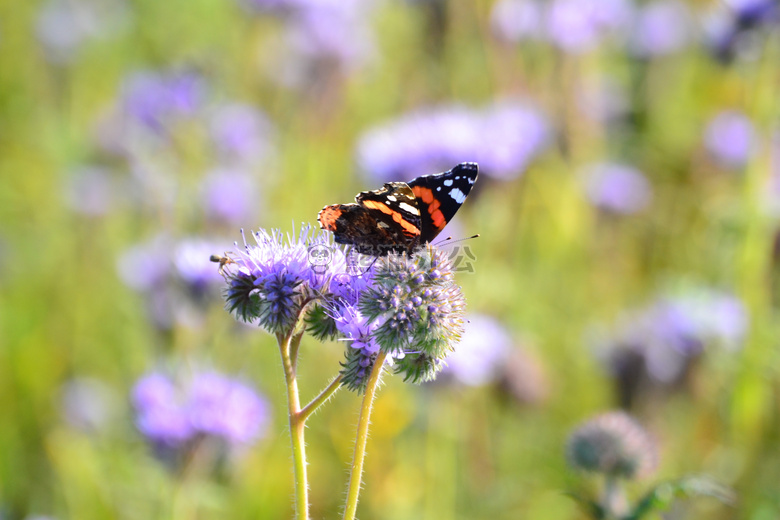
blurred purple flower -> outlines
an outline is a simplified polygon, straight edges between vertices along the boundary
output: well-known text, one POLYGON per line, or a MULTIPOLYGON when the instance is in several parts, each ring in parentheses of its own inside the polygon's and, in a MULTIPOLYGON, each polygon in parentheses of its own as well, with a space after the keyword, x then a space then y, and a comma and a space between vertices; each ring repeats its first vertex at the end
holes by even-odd
POLYGON ((626 116, 630 109, 630 100, 626 88, 612 77, 606 76, 593 75, 583 79, 577 86, 577 105, 580 111, 592 120, 603 123, 608 123, 626 116))
POLYGON ((754 38, 760 34, 759 30, 763 27, 780 23, 780 4, 775 0, 727 0, 727 5, 714 9, 704 20, 704 29, 706 41, 716 58, 726 63, 736 57, 749 57, 757 60, 761 53, 760 38, 754 38))
POLYGON ((129 17, 129 10, 124 0, 49 0, 41 5, 36 21, 36 34, 45 49, 47 58, 55 63, 64 64, 72 61, 81 46, 89 40, 104 38, 118 34, 127 24, 129 17))
POLYGON ((248 443, 259 437, 266 423, 269 410, 267 405, 252 389, 245 385, 213 372, 200 373, 194 377, 188 390, 188 397, 186 408, 190 424, 196 431, 217 437, 221 437, 232 443, 248 443))
POLYGON ((156 373, 145 376, 137 382, 132 392, 132 400, 137 412, 136 424, 141 432, 152 441, 167 444, 175 444, 184 442, 193 436, 195 432, 192 426, 189 422, 182 404, 184 398, 174 384, 167 377, 156 373))
POLYGON ((465 324, 465 331, 460 342, 455 349, 447 358, 442 373, 450 375, 459 383, 469 386, 480 386, 496 381, 502 374, 502 370, 512 350, 512 344, 511 337, 503 326, 495 319, 486 315, 471 315, 465 324))
POLYGON ((158 373, 148 374, 138 381, 133 390, 133 401, 137 414, 136 424, 141 432, 152 442, 172 446, 180 445, 199 435, 222 439, 233 445, 250 443, 260 436, 268 422, 269 408, 264 399, 248 386, 214 372, 195 373, 186 385, 177 386, 168 377, 158 373))
POLYGON ((61 402, 62 410, 65 420, 73 427, 87 433, 94 433, 102 430, 109 424, 112 419, 117 402, 116 396, 111 388, 101 381, 93 378, 82 377, 69 380, 63 386, 61 392, 61 402))
POLYGON ((68 172, 64 192, 67 204, 73 211, 90 216, 102 216, 118 208, 123 200, 123 191, 117 181, 108 169, 97 166, 87 165, 82 165, 68 172))
POLYGON ((657 0, 653 2, 643 5, 638 12, 632 39, 634 51, 641 56, 652 56, 668 54, 678 51, 691 41, 693 28, 692 21, 688 7, 682 2, 678 0, 657 0))
POLYGON ((257 213, 257 209, 260 205, 258 185, 249 174, 238 170, 214 169, 202 180, 202 191, 206 210, 211 217, 220 220, 233 224, 237 224, 251 220, 257 213))
POLYGON ((171 261, 169 252, 168 239, 161 235, 147 242, 130 247, 120 257, 117 263, 118 274, 124 283, 131 288, 138 291, 147 291, 159 286, 169 274, 171 269, 171 261))
POLYGON ((121 104, 124 113, 130 116, 132 120, 155 132, 162 132, 168 123, 177 117, 192 115, 200 106, 203 100, 205 92, 205 82, 200 76, 192 72, 159 72, 143 71, 131 74, 125 81, 122 88, 121 104))
POLYGON ((336 60, 339 64, 349 69, 359 68, 369 62, 374 53, 374 45, 373 34, 368 22, 365 9, 355 2, 311 2, 294 16, 288 26, 288 41, 294 53, 311 59, 328 58, 336 60))
POLYGON ((744 113, 734 110, 728 110, 721 112, 711 119, 706 128, 704 136, 705 145, 710 153, 725 167, 736 168, 743 166, 748 162, 754 142, 754 128, 752 122, 744 113))
POLYGON ((632 4, 624 0, 553 0, 548 9, 546 24, 547 33, 552 42, 561 49, 566 52, 577 54, 586 52, 597 46, 605 35, 610 32, 618 32, 627 28, 632 16, 632 4))
POLYGON ((210 256, 221 249, 212 242, 201 239, 195 238, 181 241, 176 248, 173 261, 179 275, 190 287, 201 290, 209 285, 223 282, 222 278, 214 268, 214 264, 210 260, 210 256))
POLYGON ((542 35, 542 26, 544 14, 541 4, 535 0, 500 0, 493 5, 491 13, 491 26, 493 33, 499 38, 511 42, 518 42, 528 39, 539 39, 542 35))
POLYGON ((613 362, 628 358, 620 352, 627 349, 640 357, 647 372, 653 380, 663 383, 669 383, 680 379, 691 359, 701 354, 708 345, 717 345, 731 351, 741 346, 748 328, 748 315, 744 304, 732 294, 714 289, 700 287, 689 289, 683 292, 665 295, 657 299, 653 304, 625 316, 621 322, 616 336, 606 342, 613 362))
POLYGON ((487 175, 505 179, 515 178, 521 174, 528 164, 546 145, 549 139, 549 128, 546 118, 538 111, 524 104, 505 102, 479 111, 456 105, 447 106, 410 113, 364 133, 357 146, 357 159, 364 171, 383 181, 409 179, 422 174, 430 174, 449 169, 454 164, 466 161, 479 162, 481 171, 487 175))
POLYGON ((630 166, 617 163, 601 163, 590 167, 584 173, 585 193, 592 204, 604 210, 620 214, 629 214, 639 212, 648 206, 652 198, 652 189, 650 184, 642 173, 630 166))
POLYGON ((262 159, 268 156, 270 152, 269 140, 272 129, 271 123, 263 113, 251 106, 237 103, 220 106, 213 112, 210 123, 212 137, 221 155, 229 162, 235 160, 246 163, 262 159))

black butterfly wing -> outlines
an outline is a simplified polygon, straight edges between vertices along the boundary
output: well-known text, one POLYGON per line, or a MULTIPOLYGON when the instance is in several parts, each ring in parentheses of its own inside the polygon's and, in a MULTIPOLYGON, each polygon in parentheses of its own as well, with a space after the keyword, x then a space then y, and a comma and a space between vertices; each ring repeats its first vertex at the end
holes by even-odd
POLYGON ((478 176, 478 167, 476 163, 469 162, 459 164, 448 171, 438 174, 423 176, 417 178, 408 183, 417 201, 417 206, 419 210, 421 226, 420 241, 424 243, 432 241, 453 217, 467 197, 478 176))
POLYGON ((419 242, 420 228, 420 214, 414 194, 406 183, 387 183, 382 189, 358 193, 356 203, 325 206, 317 216, 321 227, 334 233, 335 242, 352 245, 359 253, 377 256, 385 256, 389 251, 401 252, 413 250, 419 242))

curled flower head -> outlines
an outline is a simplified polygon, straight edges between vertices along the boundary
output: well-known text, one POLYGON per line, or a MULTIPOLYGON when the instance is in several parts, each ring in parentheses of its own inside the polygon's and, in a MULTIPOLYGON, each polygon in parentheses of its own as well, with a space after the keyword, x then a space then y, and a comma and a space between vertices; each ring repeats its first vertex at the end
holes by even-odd
POLYGON ((566 452, 569 464, 574 468, 584 471, 600 473, 610 476, 631 479, 646 476, 656 468, 658 459, 658 448, 651 436, 630 416, 622 412, 612 412, 597 416, 578 427, 569 438, 566 452))
POLYGON ((252 233, 257 245, 244 244, 244 250, 235 254, 225 272, 228 285, 225 295, 228 310, 243 321, 257 321, 260 326, 273 333, 288 331, 294 326, 305 304, 328 287, 334 269, 344 264, 332 256, 327 262, 319 264, 311 260, 310 252, 313 247, 321 247, 334 255, 325 234, 313 233, 310 226, 304 224, 296 237, 294 233, 286 236, 276 229, 270 233, 264 230, 252 233))
POLYGON ((460 287, 455 283, 452 263, 445 252, 430 246, 413 255, 389 255, 379 260, 375 268, 373 285, 365 292, 360 304, 361 311, 372 320, 382 319, 375 333, 376 338, 383 351, 388 353, 399 352, 419 352, 442 359, 451 350, 462 334, 465 303, 460 287))

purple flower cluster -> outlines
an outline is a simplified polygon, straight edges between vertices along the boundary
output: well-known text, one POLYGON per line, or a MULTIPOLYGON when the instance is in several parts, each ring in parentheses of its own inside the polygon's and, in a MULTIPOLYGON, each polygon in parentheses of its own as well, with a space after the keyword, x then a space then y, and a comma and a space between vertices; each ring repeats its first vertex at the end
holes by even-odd
POLYGON ((146 242, 132 246, 120 256, 117 262, 117 269, 120 279, 129 287, 143 294, 147 299, 152 321, 163 329, 169 328, 175 323, 196 327, 200 322, 200 316, 207 307, 206 295, 215 292, 222 281, 208 257, 215 251, 225 250, 215 242, 200 238, 191 238, 180 240, 172 249, 170 237, 159 235, 146 242))
POLYGON ((357 160, 363 170, 375 178, 384 181, 408 179, 435 171, 444 171, 453 164, 465 161, 477 161, 480 165, 480 170, 487 175, 502 179, 512 179, 521 175, 532 159, 546 147, 550 139, 550 128, 546 118, 539 110, 522 103, 504 102, 479 110, 456 105, 416 111, 372 129, 363 134, 357 146, 357 160))
POLYGON ((319 232, 312 232, 311 226, 303 225, 296 238, 295 233, 286 236, 276 229, 270 233, 264 230, 252 233, 256 243, 250 246, 244 240, 244 248, 234 253, 227 271, 228 286, 225 295, 228 310, 238 318, 247 322, 256 321, 260 326, 273 333, 287 332, 296 325, 301 314, 308 302, 316 298, 329 283, 333 273, 345 263, 332 253, 326 235, 319 232), (310 252, 321 249, 328 251, 331 256, 321 267, 310 261, 310 252))
POLYGON ((647 476, 655 470, 658 464, 659 454, 657 443, 649 434, 634 418, 620 411, 601 414, 578 426, 569 437, 566 450, 567 460, 573 468, 583 471, 601 473, 609 476, 630 479, 647 476))
POLYGON ((709 153, 722 165, 727 168, 738 168, 744 166, 750 158, 754 143, 754 128, 752 122, 744 113, 734 110, 727 110, 719 113, 712 118, 707 125, 704 135, 704 143, 709 153))
POLYGON ((67 64, 74 60, 81 48, 91 41, 103 40, 114 37, 127 28, 130 17, 128 6, 124 0, 48 0, 41 5, 35 24, 36 35, 46 51, 46 57, 52 62, 58 64, 67 64))
POLYGON ((512 348, 512 341, 510 335, 498 321, 488 315, 470 315, 464 327, 465 331, 457 349, 448 357, 442 373, 451 376, 460 383, 469 386, 481 386, 498 380, 502 374, 502 370, 511 354, 512 348))
POLYGON ((495 4, 491 15, 492 27, 498 37, 515 42, 527 39, 544 39, 567 53, 582 53, 594 48, 609 34, 626 30, 632 19, 632 4, 626 0, 554 0, 546 5, 536 0, 501 0, 495 4))
POLYGON ((141 71, 133 74, 126 78, 122 88, 121 103, 124 114, 130 118, 133 123, 139 124, 155 132, 161 132, 178 118, 193 115, 203 102, 205 94, 205 84, 203 78, 193 72, 179 71, 162 73, 149 71, 141 71))
POLYGON ((651 56, 671 54, 684 48, 693 39, 693 22, 690 11, 686 4, 678 0, 657 0, 643 5, 638 11, 635 20, 631 43, 635 53, 640 56, 651 56))
POLYGON ((755 37, 764 31, 768 33, 780 23, 780 5, 774 0, 726 0, 726 4, 712 11, 705 21, 705 30, 708 45, 715 57, 724 62, 728 62, 735 58, 743 56, 755 56, 758 51, 756 44, 760 39, 755 37))
MULTIPOLYGON (((111 169, 125 170, 130 174, 110 182, 109 167, 93 166, 90 170, 106 174, 100 175, 92 174, 74 178, 74 186, 106 195, 106 199, 126 200, 130 194, 141 205, 155 204, 154 210, 178 211, 177 199, 186 191, 199 192, 208 217, 217 222, 231 224, 257 216, 261 191, 260 179, 255 173, 259 164, 268 162, 273 156, 273 126, 264 113, 249 104, 232 101, 216 101, 206 79, 193 70, 165 69, 139 71, 129 74, 123 81, 113 106, 99 121, 96 138, 99 147, 119 161, 112 161, 111 169), (202 175, 192 181, 182 178, 170 165, 185 163, 186 146, 173 146, 173 143, 187 143, 199 138, 199 151, 210 160, 202 169, 202 175), (194 180, 195 186, 187 185, 194 180)), ((105 212, 114 207, 105 203, 94 210, 87 208, 83 212, 105 212)), ((93 198, 82 197, 72 203, 96 205, 93 198)))
POLYGON ((185 384, 179 384, 167 376, 160 373, 149 373, 138 381, 132 391, 132 401, 137 413, 136 424, 145 437, 153 443, 173 447, 178 447, 203 436, 224 440, 230 445, 250 444, 261 436, 269 420, 269 408, 264 399, 248 386, 215 372, 195 373, 185 384))
POLYGON ((537 0, 501 0, 494 5, 491 17, 492 30, 498 38, 510 42, 529 40, 546 41, 567 53, 578 54, 588 52, 610 38, 626 43, 633 54, 643 57, 664 55, 679 51, 692 42, 695 34, 695 24, 687 5, 679 0, 655 0, 636 7, 630 0, 555 0, 546 4, 537 0))
POLYGON ((633 167, 618 163, 601 163, 587 168, 583 176, 585 194, 590 202, 595 206, 607 212, 618 214, 629 214, 639 212, 648 206, 652 198, 652 189, 650 184, 643 174, 633 167))
POLYGON ((257 324, 271 333, 288 334, 305 321, 307 331, 318 339, 337 337, 348 342, 343 371, 343 384, 354 390, 362 390, 369 372, 380 349, 394 359, 396 373, 402 373, 407 381, 419 382, 433 378, 447 355, 462 334, 465 303, 460 289, 454 281, 452 262, 445 253, 432 247, 423 248, 413 255, 393 254, 377 258, 363 257, 333 246, 325 233, 312 233, 308 226, 303 226, 298 236, 264 231, 253 233, 257 245, 244 245, 244 250, 231 254, 231 262, 223 267, 227 284, 225 295, 228 309, 239 319, 257 324))
POLYGON ((620 377, 619 369, 628 356, 640 361, 644 369, 653 381, 667 384, 678 380, 684 373, 691 359, 701 354, 708 345, 718 345, 728 350, 740 348, 748 326, 748 315, 743 303, 733 295, 713 289, 697 288, 685 292, 661 296, 653 303, 624 317, 616 335, 606 341, 607 353, 616 376, 620 377))
POLYGON ((355 69, 368 63, 373 56, 375 44, 370 22, 373 2, 353 0, 238 0, 251 11, 271 13, 281 17, 286 22, 283 42, 288 52, 278 64, 283 68, 282 75, 287 77, 288 82, 299 83, 305 76, 292 68, 308 62, 328 61, 332 67, 334 62, 345 69, 355 69))

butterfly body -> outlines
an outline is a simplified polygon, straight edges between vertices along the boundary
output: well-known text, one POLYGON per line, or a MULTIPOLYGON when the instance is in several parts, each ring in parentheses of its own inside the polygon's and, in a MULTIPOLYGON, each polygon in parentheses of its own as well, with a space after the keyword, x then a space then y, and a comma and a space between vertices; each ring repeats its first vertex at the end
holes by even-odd
POLYGON ((359 253, 383 257, 390 252, 412 252, 435 238, 452 218, 465 200, 478 176, 478 167, 476 163, 461 163, 449 171, 438 174, 418 177, 408 183, 398 182, 387 183, 378 190, 361 192, 355 198, 355 203, 324 206, 317 217, 321 227, 334 233, 336 243, 352 245, 359 253))

